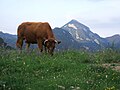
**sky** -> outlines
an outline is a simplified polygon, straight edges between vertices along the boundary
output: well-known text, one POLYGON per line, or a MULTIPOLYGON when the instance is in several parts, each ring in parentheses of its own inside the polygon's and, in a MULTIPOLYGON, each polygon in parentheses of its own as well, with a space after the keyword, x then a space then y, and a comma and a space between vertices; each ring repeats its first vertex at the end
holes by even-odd
POLYGON ((17 34, 17 27, 23 22, 29 21, 30 22, 49 22, 52 28, 58 27, 62 27, 65 24, 74 19, 85 25, 89 27, 91 31, 98 34, 102 37, 107 37, 111 36, 115 34, 120 34, 120 0, 0 0, 0 31, 5 32, 3 33, 17 34))

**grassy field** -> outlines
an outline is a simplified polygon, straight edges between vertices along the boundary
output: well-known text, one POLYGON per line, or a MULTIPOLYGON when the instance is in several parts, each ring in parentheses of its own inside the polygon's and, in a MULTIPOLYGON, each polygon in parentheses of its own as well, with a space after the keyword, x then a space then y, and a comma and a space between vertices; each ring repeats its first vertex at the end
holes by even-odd
POLYGON ((58 52, 53 55, 55 56, 44 55, 46 54, 39 55, 35 52, 34 51, 28 54, 24 52, 20 54, 17 54, 17 51, 13 50, 5 50, 1 49, 0 52, 0 90, 120 90, 120 72, 112 70, 113 69, 103 67, 102 64, 107 63, 116 63, 120 62, 120 53, 116 51, 110 50, 100 51, 102 52, 91 53, 80 51, 70 51, 58 52))

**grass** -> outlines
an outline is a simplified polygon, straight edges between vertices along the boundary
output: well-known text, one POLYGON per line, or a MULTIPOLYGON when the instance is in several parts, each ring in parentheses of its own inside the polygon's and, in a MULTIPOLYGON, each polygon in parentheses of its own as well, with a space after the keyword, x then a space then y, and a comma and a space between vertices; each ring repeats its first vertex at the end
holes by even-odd
POLYGON ((0 52, 0 90, 119 90, 120 88, 120 72, 114 71, 113 70, 102 67, 101 64, 104 63, 119 62, 120 53, 119 52, 111 51, 107 50, 103 52, 91 53, 80 51, 70 51, 58 52, 53 55, 55 56, 44 55, 46 54, 39 55, 35 52, 32 52, 28 54, 24 52, 20 54, 17 54, 17 51, 13 50, 6 50, 1 49, 0 52), (113 56, 108 56, 110 55, 115 55, 113 56), (112 53, 107 53, 110 52, 112 53))

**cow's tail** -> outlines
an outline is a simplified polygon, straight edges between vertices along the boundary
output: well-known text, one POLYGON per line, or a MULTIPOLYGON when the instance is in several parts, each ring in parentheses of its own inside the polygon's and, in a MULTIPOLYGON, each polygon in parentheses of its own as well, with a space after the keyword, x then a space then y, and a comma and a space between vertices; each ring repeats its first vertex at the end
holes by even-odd
POLYGON ((25 26, 21 24, 22 25, 19 25, 17 32, 17 38, 16 47, 22 49, 24 37, 24 34, 25 26))

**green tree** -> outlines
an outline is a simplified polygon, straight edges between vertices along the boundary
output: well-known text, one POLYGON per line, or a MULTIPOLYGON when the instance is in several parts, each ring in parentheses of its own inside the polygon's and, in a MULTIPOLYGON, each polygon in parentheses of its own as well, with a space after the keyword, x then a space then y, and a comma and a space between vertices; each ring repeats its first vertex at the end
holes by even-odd
POLYGON ((4 47, 8 44, 6 43, 5 43, 3 39, 0 37, 0 47, 4 47))

